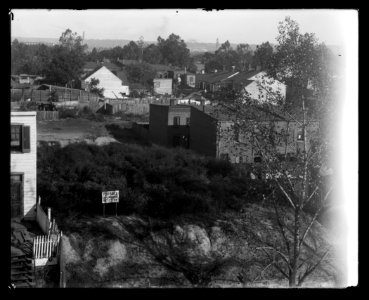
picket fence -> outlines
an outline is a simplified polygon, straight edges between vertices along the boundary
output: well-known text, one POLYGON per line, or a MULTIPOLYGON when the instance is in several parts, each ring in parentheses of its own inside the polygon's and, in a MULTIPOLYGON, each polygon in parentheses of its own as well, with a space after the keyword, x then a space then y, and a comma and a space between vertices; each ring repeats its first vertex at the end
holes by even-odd
POLYGON ((49 207, 47 215, 43 210, 41 206, 41 200, 40 196, 36 205, 36 220, 44 234, 34 237, 33 242, 33 257, 35 266, 53 265, 59 263, 60 251, 60 244, 62 233, 59 229, 56 223, 55 218, 52 221, 51 216, 51 210, 49 207))
POLYGON ((57 258, 59 251, 60 240, 62 233, 58 233, 60 234, 53 235, 49 235, 37 236, 34 238, 33 245, 33 249, 34 259, 38 260, 39 259, 45 259, 49 260, 52 259, 57 258))

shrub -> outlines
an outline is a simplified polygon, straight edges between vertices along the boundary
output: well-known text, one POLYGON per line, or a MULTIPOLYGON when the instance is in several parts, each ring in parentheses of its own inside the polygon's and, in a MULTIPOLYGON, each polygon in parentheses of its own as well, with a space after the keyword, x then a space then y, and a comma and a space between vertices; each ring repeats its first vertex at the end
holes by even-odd
POLYGON ((119 213, 138 213, 167 219, 183 214, 211 213, 228 209, 239 209, 245 201, 250 201, 256 198, 263 190, 263 185, 258 186, 259 182, 248 180, 246 175, 227 162, 200 157, 188 151, 179 149, 169 149, 158 147, 145 147, 112 143, 105 146, 100 146, 84 144, 71 144, 63 148, 59 146, 48 146, 42 143, 38 150, 38 191, 46 204, 62 213, 101 214, 101 191, 120 190, 120 196, 119 213))

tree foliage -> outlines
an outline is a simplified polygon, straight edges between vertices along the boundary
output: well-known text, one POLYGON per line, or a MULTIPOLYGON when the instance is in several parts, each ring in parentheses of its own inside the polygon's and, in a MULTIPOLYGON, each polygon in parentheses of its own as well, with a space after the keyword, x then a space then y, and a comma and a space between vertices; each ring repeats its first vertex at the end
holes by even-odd
MULTIPOLYGON (((239 99, 228 107, 236 118, 235 126, 247 137, 247 143, 251 143, 260 154, 262 158, 260 165, 265 180, 271 183, 271 192, 265 195, 274 202, 276 216, 285 246, 276 248, 272 245, 267 245, 261 249, 271 260, 271 264, 283 274, 289 281, 290 287, 301 286, 309 276, 314 272, 329 253, 330 248, 318 248, 310 243, 314 238, 311 230, 321 211, 326 208, 328 198, 332 189, 326 186, 327 181, 320 171, 325 165, 329 165, 327 153, 329 146, 323 136, 319 135, 319 131, 311 129, 317 119, 312 115, 308 115, 304 95, 309 83, 314 86, 314 80, 320 67, 317 58, 317 42, 313 34, 300 34, 298 24, 288 17, 279 26, 278 44, 268 69, 268 74, 284 82, 292 83, 296 89, 294 110, 280 102, 278 93, 268 91, 270 99, 275 99, 279 106, 269 103, 260 104, 250 99, 239 99), (299 137, 299 142, 292 140, 288 127, 290 121, 298 124, 300 130, 299 137), (287 222, 279 205, 284 201, 284 206, 293 212, 293 222, 287 222), (285 130, 277 130, 275 119, 287 120, 285 130), (302 226, 302 218, 310 214, 310 220, 307 227, 302 226), (294 161, 287 161, 288 148, 292 150, 294 161), (270 117, 266 119, 261 120, 260 110, 270 117), (309 206, 315 200, 314 210, 309 210, 309 206), (281 152, 281 144, 286 151, 281 152), (311 253, 306 256, 307 248, 311 253)), ((259 88, 263 88, 263 80, 259 88)))
POLYGON ((157 40, 157 44, 163 58, 163 62, 166 64, 170 64, 174 66, 184 67, 188 64, 189 60, 189 54, 190 52, 186 44, 183 39, 181 39, 179 35, 172 33, 166 40, 159 36, 157 40))
POLYGON ((161 148, 146 148, 133 145, 126 145, 113 143, 102 147, 84 144, 73 144, 65 147, 41 145, 38 151, 38 192, 45 204, 55 208, 59 214, 74 212, 91 215, 101 212, 101 191, 110 190, 121 190, 120 197, 119 213, 133 213, 167 219, 183 214, 214 213, 227 209, 239 209, 245 201, 259 201, 261 196, 261 190, 255 194, 255 184, 245 175, 245 171, 240 170, 227 162, 213 159, 200 157, 183 150, 172 150, 161 148))
POLYGON ((89 83, 89 91, 92 93, 94 93, 100 96, 100 97, 104 97, 104 88, 100 88, 98 87, 99 83, 99 79, 93 78, 92 77, 89 83))
POLYGON ((262 68, 260 69, 265 69, 268 67, 273 54, 273 48, 268 41, 260 45, 258 45, 254 54, 254 62, 253 60, 254 67, 260 66, 262 68))

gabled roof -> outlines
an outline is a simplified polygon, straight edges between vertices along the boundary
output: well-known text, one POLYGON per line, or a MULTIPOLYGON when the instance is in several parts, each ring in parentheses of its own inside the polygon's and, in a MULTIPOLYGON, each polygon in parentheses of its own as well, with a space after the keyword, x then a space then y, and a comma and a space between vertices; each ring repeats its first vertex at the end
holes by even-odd
POLYGON ((85 80, 90 77, 100 69, 103 67, 107 68, 110 72, 111 72, 117 77, 121 80, 123 85, 129 85, 129 83, 127 77, 127 76, 124 70, 118 70, 115 75, 113 71, 115 70, 110 70, 107 66, 103 65, 98 67, 92 71, 87 73, 86 75, 82 77, 82 80, 85 80))

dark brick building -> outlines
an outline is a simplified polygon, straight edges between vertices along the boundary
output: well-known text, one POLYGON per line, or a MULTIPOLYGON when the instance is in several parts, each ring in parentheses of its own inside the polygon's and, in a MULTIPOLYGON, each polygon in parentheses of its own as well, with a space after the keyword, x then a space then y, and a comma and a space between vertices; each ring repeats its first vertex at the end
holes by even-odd
POLYGON ((151 142, 168 147, 175 147, 180 146, 185 148, 189 148, 189 135, 191 106, 185 105, 169 105, 150 104, 150 124, 149 129, 151 142))
MULTIPOLYGON (((235 126, 235 120, 232 114, 216 107, 212 106, 205 106, 205 110, 203 111, 194 107, 191 108, 190 145, 190 149, 195 151, 200 154, 228 160, 233 163, 253 163, 261 160, 261 155, 256 147, 251 141, 250 136, 247 132, 243 132, 235 126)), ((263 126, 272 126, 276 132, 288 132, 288 138, 287 142, 283 141, 276 145, 277 152, 281 154, 288 153, 291 157, 298 151, 302 151, 303 141, 301 138, 301 130, 300 125, 296 121, 280 116, 265 113, 256 109, 258 118, 255 120, 263 126)), ((308 134, 313 140, 319 128, 319 122, 311 121, 307 129, 308 134)), ((310 138, 306 147, 310 148, 310 138)))

